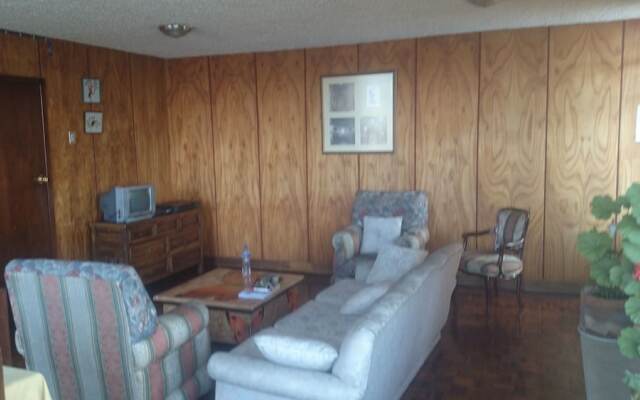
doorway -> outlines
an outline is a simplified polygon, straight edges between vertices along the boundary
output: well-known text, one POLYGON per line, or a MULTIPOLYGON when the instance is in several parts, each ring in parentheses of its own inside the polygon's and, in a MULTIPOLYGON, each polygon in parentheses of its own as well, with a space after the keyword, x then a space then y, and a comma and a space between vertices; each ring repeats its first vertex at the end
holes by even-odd
POLYGON ((52 217, 48 177, 45 128, 44 123, 42 81, 38 79, 0 77, 0 265, 3 269, 12 258, 49 258, 54 257, 52 217))

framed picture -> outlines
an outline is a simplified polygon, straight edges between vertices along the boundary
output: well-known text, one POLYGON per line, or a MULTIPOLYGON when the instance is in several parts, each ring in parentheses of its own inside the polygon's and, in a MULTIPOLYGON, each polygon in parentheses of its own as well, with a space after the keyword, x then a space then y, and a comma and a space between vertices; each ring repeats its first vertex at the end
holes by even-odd
POLYGON ((102 112, 84 112, 85 126, 85 133, 90 134, 97 134, 102 133, 103 117, 102 112))
POLYGON ((101 83, 99 79, 89 78, 82 79, 83 102, 93 104, 100 103, 101 97, 101 83))
POLYGON ((322 77, 321 85, 322 89, 322 115, 323 153, 381 153, 394 151, 394 128, 395 76, 394 72, 372 73, 322 77))

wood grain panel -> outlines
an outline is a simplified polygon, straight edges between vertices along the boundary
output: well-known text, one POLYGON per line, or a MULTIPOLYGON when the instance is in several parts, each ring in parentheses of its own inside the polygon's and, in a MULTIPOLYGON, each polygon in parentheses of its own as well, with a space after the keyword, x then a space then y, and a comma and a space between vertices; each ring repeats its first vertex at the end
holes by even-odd
POLYGON ((83 112, 90 108, 82 103, 81 92, 81 79, 88 74, 87 65, 87 47, 77 44, 54 40, 49 47, 47 40, 39 40, 39 47, 42 76, 45 80, 45 98, 49 152, 50 182, 52 189, 56 238, 57 258, 87 259, 89 252, 89 224, 97 218, 97 203, 95 189, 95 166, 91 136, 84 134, 83 112), (73 145, 68 144, 68 131, 75 131, 77 135, 77 143, 73 145))
POLYGON ((173 199, 173 189, 171 180, 170 145, 167 111, 165 72, 165 60, 148 56, 130 55, 132 90, 132 97, 138 178, 140 183, 150 183, 155 186, 157 201, 161 202, 173 199))
POLYGON ((416 40, 401 40, 359 45, 358 63, 360 72, 370 72, 394 70, 396 74, 394 154, 382 154, 360 155, 359 159, 360 189, 375 190, 412 190, 415 186, 415 124, 416 40))
POLYGON ((609 23, 551 28, 550 39, 550 59, 546 194, 544 275, 545 280, 578 282, 586 280, 588 273, 585 261, 576 253, 576 238, 578 233, 595 225, 596 221, 590 216, 590 202, 593 196, 603 194, 615 195, 616 189, 621 70, 622 23, 609 23))
POLYGON ((429 214, 430 248, 435 248, 452 241, 459 241, 463 232, 476 229, 476 167, 477 145, 477 120, 479 57, 479 34, 469 34, 420 39, 418 45, 417 114, 416 122, 417 189, 428 191, 430 206, 429 214))
POLYGON ((114 186, 124 186, 138 183, 135 140, 133 134, 133 115, 131 95, 131 77, 128 53, 96 47, 89 47, 89 72, 91 76, 101 80, 101 103, 92 105, 92 111, 101 111, 103 115, 103 132, 98 135, 92 135, 95 153, 96 173, 96 187, 97 193, 104 193, 114 186))
MULTIPOLYGON (((479 118, 478 163, 478 229, 494 226, 498 208, 517 207, 530 210, 530 221, 524 258, 524 277, 536 280, 542 280, 545 165, 548 37, 548 28, 481 33, 481 77, 479 118)), ((483 247, 492 246, 486 241, 479 244, 483 247)))
POLYGON ((239 257, 243 244, 247 243, 254 257, 262 258, 261 218, 260 201, 260 171, 258 145, 256 66, 254 53, 230 56, 210 57, 212 105, 213 127, 215 148, 218 237, 218 254, 223 257, 239 257))
POLYGON ((636 45, 640 42, 640 20, 625 21, 624 35, 623 75, 622 86, 621 122, 620 131, 619 164, 618 177, 618 193, 623 194, 632 183, 640 180, 640 145, 635 142, 636 117, 640 103, 640 47, 636 45))
POLYGON ((333 233, 350 223, 350 213, 355 194, 358 189, 358 159, 356 155, 322 154, 322 115, 321 76, 326 75, 344 74, 357 72, 357 46, 341 46, 306 50, 307 141, 308 175, 309 230, 309 246, 311 263, 317 268, 327 271, 331 270, 332 256, 331 238, 333 233))
POLYGON ((27 36, 19 36, 11 34, 0 34, 0 75, 8 75, 30 77, 40 77, 40 69, 38 55, 38 46, 37 42, 34 38, 27 36))
POLYGON ((213 154, 213 138, 211 126, 211 103, 208 64, 206 56, 197 58, 175 59, 167 60, 167 98, 171 144, 172 181, 174 186, 174 194, 181 199, 200 201, 203 209, 204 227, 205 254, 210 256, 216 253, 216 236, 217 228, 216 221, 215 178, 213 154))
POLYGON ((267 259, 280 260, 306 260, 308 256, 308 237, 306 177, 305 98, 305 68, 304 51, 286 51, 257 54, 257 75, 261 185, 263 257, 267 259))

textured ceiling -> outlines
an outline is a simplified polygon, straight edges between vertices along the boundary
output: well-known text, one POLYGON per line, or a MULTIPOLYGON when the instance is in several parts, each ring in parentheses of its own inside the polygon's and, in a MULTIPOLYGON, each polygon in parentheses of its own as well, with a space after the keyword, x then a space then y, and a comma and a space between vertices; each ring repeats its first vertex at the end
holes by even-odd
POLYGON ((557 25, 575 23, 640 18, 640 0, 493 0, 493 5, 485 8, 475 6, 463 0, 0 0, 0 28, 164 57, 173 57, 311 47, 463 32, 470 32, 519 27, 557 25), (169 22, 184 22, 195 26, 194 31, 186 37, 178 40, 163 36, 157 29, 157 25, 169 22))

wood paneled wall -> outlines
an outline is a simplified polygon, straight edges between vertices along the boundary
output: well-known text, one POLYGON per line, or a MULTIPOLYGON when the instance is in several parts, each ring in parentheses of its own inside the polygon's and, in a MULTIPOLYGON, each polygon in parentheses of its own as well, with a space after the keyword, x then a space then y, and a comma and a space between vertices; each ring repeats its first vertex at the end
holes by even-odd
POLYGON ((532 216, 525 262, 526 279, 560 282, 582 282, 588 273, 575 248, 576 233, 592 225, 588 204, 594 194, 623 192, 632 181, 640 178, 640 144, 635 143, 635 116, 640 97, 640 21, 490 32, 315 49, 170 60, 166 61, 58 41, 48 42, 10 36, 0 36, 0 73, 45 78, 49 142, 59 256, 86 257, 87 223, 97 217, 96 193, 117 182, 154 182, 160 198, 196 198, 205 205, 208 255, 237 256, 246 241, 256 256, 266 259, 309 260, 323 270, 331 267, 331 233, 349 222, 351 204, 357 189, 402 190, 427 190, 430 197, 431 248, 459 238, 460 232, 491 226, 497 209, 504 206, 528 207, 532 216), (388 70, 397 72, 395 153, 382 155, 322 154, 320 77, 327 74, 388 70), (91 74, 108 83, 101 105, 83 105, 80 98, 80 79, 91 74), (93 138, 82 133, 82 112, 94 109, 109 114, 104 136, 93 138), (72 147, 65 142, 68 129, 79 132, 79 143, 72 147))
POLYGON ((165 82, 164 60, 57 40, 48 40, 10 34, 0 34, 0 75, 43 78, 50 187, 52 193, 55 229, 56 256, 60 258, 87 259, 89 255, 89 224, 98 218, 98 194, 117 184, 152 183, 157 187, 160 199, 172 198, 172 186, 166 178, 170 169, 164 86, 165 82), (94 77, 102 80, 102 99, 100 104, 84 104, 82 100, 81 81, 83 77, 94 77), (85 135, 84 130, 84 111, 102 111, 104 115, 103 133, 99 135, 85 135), (72 145, 68 143, 68 131, 77 132, 77 143, 72 145))
MULTIPOLYGON (((589 215, 589 203, 594 194, 623 192, 631 181, 640 177, 634 166, 640 165, 640 144, 635 144, 635 111, 640 99, 640 52, 635 44, 640 38, 640 21, 501 31, 281 52, 210 57, 211 104, 196 105, 207 97, 191 97, 190 107, 212 106, 214 123, 211 130, 216 150, 200 149, 216 160, 217 220, 218 256, 236 256, 246 241, 265 259, 307 259, 322 269, 331 268, 331 233, 350 222, 350 206, 358 189, 393 190, 426 190, 430 197, 431 248, 459 239, 462 232, 492 226, 498 208, 508 206, 527 208, 532 213, 525 259, 525 276, 533 281, 582 282, 587 276, 585 265, 575 250, 576 233, 594 224, 589 215), (324 75, 391 70, 397 72, 396 102, 395 153, 382 155, 322 154, 320 77, 324 75)), ((480 247, 491 246, 487 240, 478 242, 480 247)))
MULTIPOLYGON (((480 115, 478 140, 478 227, 484 227, 494 225, 497 209, 506 205, 515 205, 530 210, 530 222, 525 251, 526 277, 539 281, 543 276, 543 249, 546 135, 547 76, 548 56, 548 29, 540 28, 506 32, 491 32, 482 35, 480 91, 480 115)), ((485 241, 480 245, 488 246, 485 241)))

